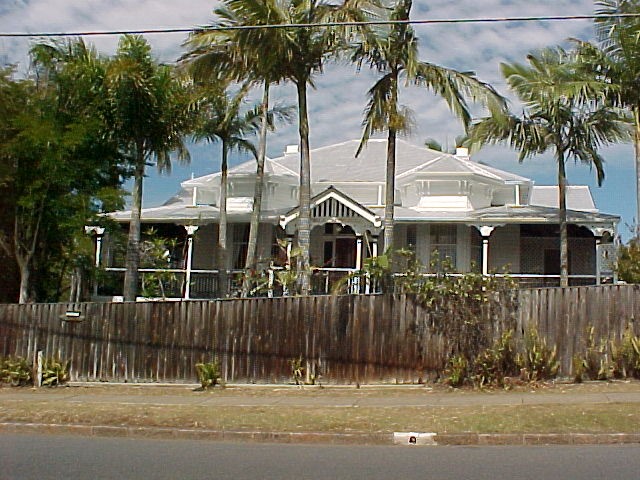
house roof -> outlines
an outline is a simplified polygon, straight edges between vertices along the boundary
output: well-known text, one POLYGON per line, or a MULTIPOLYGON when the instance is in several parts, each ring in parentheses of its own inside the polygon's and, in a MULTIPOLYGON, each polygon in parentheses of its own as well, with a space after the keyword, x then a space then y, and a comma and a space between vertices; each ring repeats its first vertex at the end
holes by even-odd
MULTIPOLYGON (((358 157, 355 156, 360 140, 351 140, 311 150, 311 182, 332 182, 339 183, 343 181, 358 182, 384 182, 386 173, 387 139, 370 139, 358 157)), ((529 179, 472 161, 465 157, 458 156, 429 149, 423 146, 417 146, 402 140, 396 140, 396 177, 400 179, 419 172, 432 173, 468 173, 486 177, 495 180, 502 181, 530 183, 529 179)), ((287 168, 290 172, 299 172, 299 153, 293 153, 272 159, 272 162, 287 168)))
MULTIPOLYGON (((568 209, 578 210, 590 212, 596 212, 598 211, 593 200, 589 187, 584 185, 579 185, 575 186, 566 186, 566 200, 568 209)), ((531 192, 529 203, 531 205, 556 208, 559 208, 558 186, 534 186, 531 192)))
MULTIPOLYGON (((141 221, 163 223, 167 222, 190 223, 203 223, 209 221, 215 220, 219 218, 219 209, 216 207, 205 205, 194 206, 185 204, 184 202, 175 202, 158 207, 143 208, 141 214, 141 221)), ((108 213, 108 216, 117 221, 124 222, 130 221, 131 217, 131 210, 108 213)))
MULTIPOLYGON (((445 222, 488 224, 497 223, 558 223, 558 208, 528 205, 524 206, 506 205, 504 206, 489 207, 471 211, 436 212, 430 211, 426 212, 404 207, 395 207, 395 220, 400 221, 445 222)), ((620 220, 620 216, 588 211, 567 210, 567 222, 579 224, 605 224, 610 225, 620 220)))
POLYGON ((398 176, 399 180, 410 175, 419 173, 434 174, 472 174, 488 178, 489 179, 501 182, 531 183, 530 179, 494 168, 487 165, 472 161, 467 157, 456 156, 451 154, 443 154, 413 169, 406 171, 398 176))
MULTIPOLYGON (((420 208, 420 203, 415 207, 395 206, 395 218, 400 221, 442 222, 446 221, 472 223, 493 222, 558 222, 558 186, 533 186, 532 180, 472 161, 467 157, 439 152, 399 140, 397 144, 397 176, 408 180, 414 176, 448 174, 455 176, 473 175, 482 177, 492 182, 508 184, 519 183, 529 185, 530 189, 529 204, 522 206, 511 205, 476 209, 454 209, 420 208)), ((325 185, 338 185, 321 191, 312 201, 312 207, 331 198, 355 212, 359 216, 377 225, 384 216, 384 208, 363 205, 357 196, 351 197, 340 190, 342 185, 371 182, 379 186, 384 184, 386 172, 386 140, 372 139, 356 159, 355 155, 360 141, 352 140, 311 150, 312 182, 316 188, 325 185)), ((219 178, 220 172, 182 182, 182 189, 162 206, 142 209, 142 221, 150 222, 205 223, 219 219, 219 209, 211 205, 193 205, 194 199, 193 187, 206 186, 219 178)), ((582 223, 595 222, 616 223, 620 217, 598 213, 588 186, 568 186, 567 192, 568 221, 582 223)), ((292 151, 278 158, 265 160, 265 171, 273 175, 284 176, 297 180, 299 165, 299 153, 292 151)), ((283 215, 287 223, 297 217, 297 208, 291 208, 292 198, 290 203, 262 213, 262 220, 275 221, 283 215)), ((255 160, 250 160, 230 169, 229 177, 255 175, 255 160)), ((248 197, 242 197, 234 211, 230 211, 237 222, 248 216, 251 208, 248 197)), ((111 218, 121 222, 130 221, 131 211, 121 211, 108 214, 111 218)))
MULTIPOLYGON (((298 178, 298 174, 294 171, 267 158, 265 161, 265 175, 273 175, 294 177, 298 178)), ((245 175, 256 176, 256 162, 252 159, 229 169, 227 173, 231 176, 240 176, 245 175)), ((200 186, 218 182, 222 172, 217 172, 215 173, 187 180, 180 184, 184 188, 196 186, 200 186)))

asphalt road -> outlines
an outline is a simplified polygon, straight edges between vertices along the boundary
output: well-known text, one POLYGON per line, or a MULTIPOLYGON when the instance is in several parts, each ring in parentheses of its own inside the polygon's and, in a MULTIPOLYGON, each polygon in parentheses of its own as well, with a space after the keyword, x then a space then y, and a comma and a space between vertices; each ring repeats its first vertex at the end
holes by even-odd
POLYGON ((1 435, 0 440, 0 480, 88 479, 231 479, 235 480, 278 479, 328 479, 332 480, 351 479, 385 480, 418 479, 523 479, 540 480, 556 478, 566 480, 613 479, 638 479, 640 470, 640 445, 606 446, 484 447, 323 446, 314 445, 248 444, 115 438, 73 437, 46 435, 1 435))

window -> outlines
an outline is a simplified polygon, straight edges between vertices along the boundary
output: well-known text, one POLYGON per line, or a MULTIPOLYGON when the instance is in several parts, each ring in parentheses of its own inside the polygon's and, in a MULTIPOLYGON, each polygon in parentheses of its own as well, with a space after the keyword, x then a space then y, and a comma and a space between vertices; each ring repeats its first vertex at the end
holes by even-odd
POLYGON ((437 269, 439 270, 443 261, 447 258, 454 270, 456 266, 457 234, 457 226, 450 224, 432 224, 430 230, 430 258, 435 259, 437 263, 437 269))

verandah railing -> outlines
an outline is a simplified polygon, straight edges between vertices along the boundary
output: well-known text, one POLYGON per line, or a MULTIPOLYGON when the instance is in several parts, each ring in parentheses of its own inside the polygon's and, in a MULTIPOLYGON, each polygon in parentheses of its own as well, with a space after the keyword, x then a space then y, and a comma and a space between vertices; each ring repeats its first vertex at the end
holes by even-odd
MULTIPOLYGON (((312 271, 311 283, 313 295, 334 294, 339 286, 339 293, 362 294, 382 293, 381 285, 366 274, 358 274, 358 270, 349 268, 317 268, 312 271)), ((186 299, 186 269, 140 269, 141 276, 140 297, 186 299), (145 285, 153 287, 145 289, 145 285)), ((190 285, 188 299, 217 299, 219 281, 219 274, 217 270, 206 270, 198 269, 190 271, 190 285)), ((108 299, 117 299, 121 297, 124 274, 124 268, 107 268, 99 278, 96 292, 97 298, 108 299)), ((264 272, 264 278, 260 285, 252 290, 249 297, 271 297, 286 296, 289 292, 276 281, 276 272, 283 268, 273 268, 264 272)), ((560 283, 560 275, 529 274, 508 274, 522 288, 558 287, 560 283)), ((230 270, 227 275, 228 290, 233 298, 240 295, 243 270, 230 270)), ((569 275, 569 286, 586 286, 598 284, 597 275, 569 275)), ((425 279, 434 274, 424 274, 425 279)), ((606 279, 604 283, 610 283, 610 279, 606 279)))

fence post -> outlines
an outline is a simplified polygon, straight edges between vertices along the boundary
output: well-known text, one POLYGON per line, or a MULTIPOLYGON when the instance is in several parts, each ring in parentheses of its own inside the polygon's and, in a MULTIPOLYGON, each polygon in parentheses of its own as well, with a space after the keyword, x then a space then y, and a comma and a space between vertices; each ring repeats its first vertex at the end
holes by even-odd
POLYGON ((43 354, 41 350, 38 350, 36 354, 35 361, 35 369, 36 375, 34 380, 34 384, 37 388, 42 386, 43 360, 43 354))

